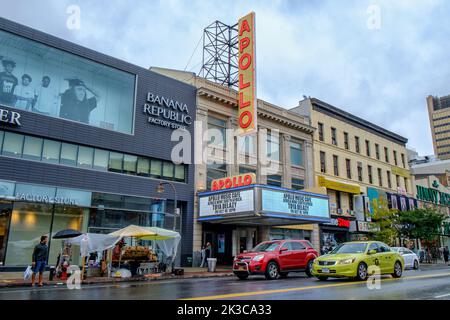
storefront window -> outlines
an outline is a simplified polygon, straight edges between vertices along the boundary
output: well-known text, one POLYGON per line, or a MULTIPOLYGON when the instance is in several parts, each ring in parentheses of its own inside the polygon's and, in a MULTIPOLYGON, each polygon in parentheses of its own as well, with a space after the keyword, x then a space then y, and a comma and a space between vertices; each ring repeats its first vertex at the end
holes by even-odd
POLYGON ((2 152, 3 155, 8 156, 17 157, 21 157, 22 153, 24 137, 21 135, 13 133, 7 132, 5 134, 2 152))
POLYGON ((140 157, 138 158, 137 167, 137 174, 141 176, 149 176, 150 166, 150 160, 146 158, 142 158, 140 157))
POLYGON ((256 169, 247 168, 247 167, 240 166, 239 169, 239 174, 243 174, 252 173, 256 175, 256 169))
POLYGON ((44 143, 42 157, 42 161, 50 163, 58 164, 59 162, 60 155, 61 143, 56 141, 44 139, 44 143))
POLYGON ((163 164, 163 177, 165 178, 169 178, 169 179, 173 178, 174 174, 174 167, 173 163, 165 162, 163 164))
POLYGON ((267 156, 270 160, 279 161, 280 157, 279 152, 279 134, 270 130, 267 130, 267 156))
MULTIPOLYGON (((87 226, 89 214, 89 209, 85 209, 81 208, 60 206, 55 206, 53 223, 52 230, 52 237, 56 232, 67 229, 71 229, 83 232, 87 232, 87 226)), ((51 239, 49 255, 49 259, 48 261, 50 265, 56 265, 57 260, 58 256, 61 252, 63 245, 63 240, 51 239)), ((72 246, 72 264, 80 264, 80 250, 79 246, 72 246)))
POLYGON ((77 156, 78 146, 72 144, 62 143, 61 150, 61 156, 60 163, 66 165, 75 166, 77 162, 77 156))
POLYGON ((283 186, 282 185, 282 177, 279 175, 268 175, 267 178, 267 185, 279 187, 283 186))
POLYGON ((96 149, 95 148, 94 157, 94 164, 93 168, 97 170, 106 171, 108 170, 109 154, 109 152, 104 150, 96 149))
POLYGON ((222 164, 208 164, 207 167, 207 188, 210 189, 213 180, 220 179, 226 177, 227 175, 226 165, 222 164))
POLYGON ((114 152, 110 152, 109 163, 108 170, 114 172, 122 172, 123 156, 123 154, 114 152))
POLYGON ((94 149, 93 148, 85 147, 80 146, 78 152, 78 158, 77 165, 80 167, 88 168, 92 168, 93 160, 94 149))
POLYGON ((31 260, 34 247, 38 244, 42 235, 49 235, 52 216, 52 205, 32 203, 15 202, 14 205, 10 223, 9 237, 8 242, 5 263, 10 266, 17 265, 29 265, 31 260))
POLYGON ((209 140, 208 144, 217 148, 224 149, 226 148, 226 121, 209 116, 208 117, 208 140, 209 140))
POLYGON ((295 166, 303 166, 302 146, 300 143, 292 142, 290 143, 291 163, 291 164, 295 166))
POLYGON ((0 201, 0 266, 4 265, 7 241, 9 224, 11 216, 12 210, 12 203, 10 202, 0 201))
POLYGON ((29 136, 26 136, 24 141, 23 158, 26 159, 32 160, 36 160, 40 161, 41 159, 42 150, 43 146, 43 139, 29 136))
POLYGON ((182 182, 186 182, 186 165, 182 164, 175 166, 173 162, 153 159, 141 157, 82 146, 51 140, 38 138, 30 136, 0 131, 1 136, 5 136, 1 155, 33 160, 62 165, 75 166, 103 171, 108 171, 132 175, 149 176, 153 178, 159 178, 163 177, 167 180, 173 180, 182 182))
POLYGON ((89 60, 4 31, 0 31, 0 55, 6 79, 0 86, 0 103, 16 108, 48 116, 62 118, 106 129, 127 133, 132 133, 133 129, 135 75, 100 64, 89 60))
POLYGON ((179 181, 184 181, 185 179, 185 166, 183 165, 179 165, 175 166, 175 179, 179 181))
POLYGON ((150 173, 152 177, 157 178, 161 177, 162 175, 162 161, 156 160, 151 160, 151 171, 150 173))
POLYGON ((293 178, 292 179, 292 189, 295 190, 303 190, 304 188, 304 181, 303 179, 293 178))
POLYGON ((127 155, 125 155, 124 158, 124 162, 123 169, 124 173, 131 174, 136 174, 137 158, 137 156, 127 155))

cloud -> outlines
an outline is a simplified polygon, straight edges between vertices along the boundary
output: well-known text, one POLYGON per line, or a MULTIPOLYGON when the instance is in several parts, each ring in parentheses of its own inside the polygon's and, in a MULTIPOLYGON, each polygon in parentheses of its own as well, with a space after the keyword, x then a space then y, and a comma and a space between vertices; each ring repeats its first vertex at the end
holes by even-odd
MULTIPOLYGON (((433 154, 426 102, 426 95, 450 95, 450 44, 448 40, 450 24, 446 23, 450 9, 450 2, 442 0, 373 0, 319 1, 315 0, 267 1, 168 0, 150 1, 73 1, 7 2, 2 0, 2 16, 7 18, 143 67, 156 66, 184 69, 201 37, 204 28, 216 20, 229 24, 235 23, 239 17, 251 11, 256 11, 257 34, 258 96, 263 99, 286 108, 295 107, 303 95, 316 97, 355 114, 408 138, 409 144, 423 154, 433 154), (65 26, 67 17, 66 8, 72 4, 79 5, 81 10, 81 30, 68 30, 65 26), (367 8, 371 5, 378 5, 381 13, 381 30, 370 30, 367 26, 368 15, 367 8)), ((198 72, 201 64, 201 43, 187 69, 198 72)))

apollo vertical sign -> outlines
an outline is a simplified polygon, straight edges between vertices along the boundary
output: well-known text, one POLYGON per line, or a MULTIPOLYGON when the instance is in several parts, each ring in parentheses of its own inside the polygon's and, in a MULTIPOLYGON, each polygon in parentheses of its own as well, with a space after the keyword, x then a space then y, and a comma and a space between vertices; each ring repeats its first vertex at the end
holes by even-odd
POLYGON ((239 20, 239 27, 238 31, 239 43, 239 120, 240 134, 243 135, 254 134, 257 130, 257 110, 256 87, 256 77, 255 62, 256 58, 255 51, 255 13, 253 12, 239 20))

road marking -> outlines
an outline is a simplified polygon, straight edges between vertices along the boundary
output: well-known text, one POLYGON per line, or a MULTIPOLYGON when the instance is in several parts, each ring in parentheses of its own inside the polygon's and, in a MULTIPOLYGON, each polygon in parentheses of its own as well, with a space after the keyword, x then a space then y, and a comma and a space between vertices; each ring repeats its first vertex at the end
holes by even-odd
MULTIPOLYGON (((310 290, 327 288, 348 286, 365 284, 365 282, 353 282, 348 283, 343 283, 331 284, 312 286, 291 288, 281 289, 265 290, 257 291, 226 294, 210 296, 178 299, 181 300, 210 300, 225 299, 241 297, 247 297, 252 296, 273 294, 280 293, 284 293, 302 291, 310 290)), ((381 282, 395 281, 404 280, 409 280, 429 278, 437 277, 450 276, 450 273, 442 273, 444 274, 427 275, 406 277, 397 279, 395 278, 382 279, 381 282)))
POLYGON ((450 296, 450 292, 449 294, 442 295, 434 297, 436 299, 438 299, 450 296))

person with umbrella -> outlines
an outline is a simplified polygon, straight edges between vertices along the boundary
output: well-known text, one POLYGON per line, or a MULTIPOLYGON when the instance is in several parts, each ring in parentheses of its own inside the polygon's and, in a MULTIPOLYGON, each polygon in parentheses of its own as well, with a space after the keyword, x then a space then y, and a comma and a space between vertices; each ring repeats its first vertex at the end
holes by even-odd
POLYGON ((45 236, 41 236, 39 244, 35 246, 32 256, 32 266, 33 270, 32 279, 32 286, 35 286, 36 275, 39 271, 39 277, 38 284, 40 287, 43 286, 43 273, 45 269, 48 253, 48 247, 47 245, 48 237, 44 235, 45 236))

